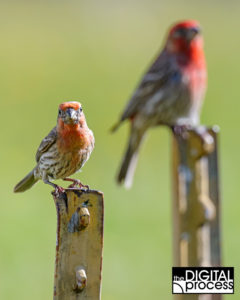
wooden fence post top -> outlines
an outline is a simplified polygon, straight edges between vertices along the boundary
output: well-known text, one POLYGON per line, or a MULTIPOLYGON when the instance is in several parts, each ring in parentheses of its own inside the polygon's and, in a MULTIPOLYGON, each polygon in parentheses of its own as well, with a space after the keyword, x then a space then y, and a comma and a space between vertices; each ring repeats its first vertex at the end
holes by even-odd
MULTIPOLYGON (((220 129, 216 126, 209 128, 201 126, 196 128, 184 131, 183 134, 174 133, 173 140, 173 223, 174 238, 173 240, 174 248, 174 266, 183 266, 187 267, 194 266, 221 266, 221 237, 220 210, 221 212, 219 189, 218 158, 218 154, 217 135, 220 129)), ((175 296, 174 299, 179 300, 191 299, 192 300, 204 299, 211 300, 221 300, 223 295, 217 294, 209 294, 205 295, 191 294, 180 294, 175 296)))
POLYGON ((180 134, 174 133, 174 138, 178 141, 178 145, 181 145, 188 144, 188 149, 192 151, 190 152, 181 153, 185 155, 185 156, 189 155, 189 158, 198 159, 205 155, 212 153, 215 149, 216 144, 215 143, 216 136, 219 132, 220 131, 219 127, 215 125, 215 126, 210 127, 208 128, 204 126, 200 126, 195 128, 189 129, 184 130, 182 134, 180 134))
POLYGON ((99 300, 101 296, 101 277, 102 259, 103 237, 103 220, 104 216, 103 205, 103 193, 95 190, 85 190, 74 188, 68 188, 64 194, 59 197, 53 196, 56 207, 58 220, 57 229, 56 254, 54 292, 54 300, 99 300))

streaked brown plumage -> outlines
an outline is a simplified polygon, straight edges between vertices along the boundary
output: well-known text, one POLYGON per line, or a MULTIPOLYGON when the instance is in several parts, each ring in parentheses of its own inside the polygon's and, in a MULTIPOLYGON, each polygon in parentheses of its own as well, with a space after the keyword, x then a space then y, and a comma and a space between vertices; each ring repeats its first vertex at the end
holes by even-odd
POLYGON ((22 192, 30 188, 40 179, 56 188, 62 189, 50 181, 52 179, 65 179, 69 176, 80 170, 85 163, 89 158, 94 147, 94 137, 92 131, 88 128, 80 102, 66 102, 61 104, 60 103, 57 124, 51 131, 42 141, 36 153, 36 159, 37 165, 28 175, 15 186, 14 192, 22 192))
POLYGON ((117 178, 118 183, 124 183, 126 187, 131 187, 133 176, 135 170, 139 149, 145 135, 149 128, 158 125, 166 125, 172 127, 179 125, 184 125, 196 126, 199 122, 199 116, 206 88, 207 73, 203 48, 203 40, 199 23, 193 20, 188 20, 176 24, 170 29, 163 49, 160 54, 144 75, 132 97, 128 103, 122 114, 119 122, 113 128, 114 132, 122 122, 126 120, 130 121, 131 127, 130 136, 127 149, 123 158, 117 178))

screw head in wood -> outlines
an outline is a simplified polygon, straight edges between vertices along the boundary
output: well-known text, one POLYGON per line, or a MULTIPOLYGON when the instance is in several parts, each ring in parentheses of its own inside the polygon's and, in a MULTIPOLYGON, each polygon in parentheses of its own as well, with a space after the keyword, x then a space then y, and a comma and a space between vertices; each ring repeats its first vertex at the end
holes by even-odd
POLYGON ((76 270, 76 281, 74 285, 73 290, 78 293, 82 291, 86 287, 87 283, 87 277, 86 272, 82 267, 78 267, 76 270))
POLYGON ((89 224, 90 222, 90 214, 88 208, 84 207, 81 207, 80 210, 79 214, 80 218, 79 216, 80 223, 79 221, 80 225, 79 223, 80 227, 80 231, 81 230, 85 229, 89 224))

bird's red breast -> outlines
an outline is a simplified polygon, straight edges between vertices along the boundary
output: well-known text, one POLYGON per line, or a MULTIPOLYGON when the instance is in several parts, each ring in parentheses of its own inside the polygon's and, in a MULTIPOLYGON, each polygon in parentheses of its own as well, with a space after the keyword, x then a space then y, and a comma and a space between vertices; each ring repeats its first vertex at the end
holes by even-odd
MULTIPOLYGON (((203 45, 203 40, 202 35, 198 33, 193 39, 188 40, 184 34, 175 35, 180 31, 187 31, 192 29, 196 29, 200 30, 200 26, 198 22, 194 20, 188 20, 186 21, 180 22, 175 25, 170 29, 167 40, 166 45, 166 49, 169 53, 171 58, 175 59, 182 73, 186 75, 189 79, 190 93, 197 95, 198 93, 202 95, 206 89, 207 79, 206 65, 204 52, 203 45)), ((200 97, 193 97, 194 99, 200 97)))
POLYGON ((90 142, 90 138, 88 133, 89 131, 87 126, 86 125, 85 118, 83 119, 81 118, 80 122, 77 124, 68 124, 64 123, 60 118, 58 121, 57 127, 58 139, 58 148, 62 151, 71 151, 78 150, 86 148, 89 144, 90 142))

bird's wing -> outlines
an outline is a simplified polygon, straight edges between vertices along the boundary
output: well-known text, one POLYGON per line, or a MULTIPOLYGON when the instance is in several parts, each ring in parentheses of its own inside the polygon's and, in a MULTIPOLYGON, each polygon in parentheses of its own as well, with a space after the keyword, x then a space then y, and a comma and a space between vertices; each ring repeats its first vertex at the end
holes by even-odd
POLYGON ((180 71, 176 68, 174 62, 168 58, 166 52, 162 52, 153 64, 148 71, 143 77, 135 92, 126 107, 121 117, 121 121, 132 117, 136 114, 141 110, 142 106, 145 105, 148 100, 158 92, 158 98, 159 96, 158 102, 165 98, 165 96, 169 89, 172 85, 169 83, 177 83, 177 84, 181 82, 181 75, 180 71))
POLYGON ((38 148, 36 155, 36 161, 38 162, 40 159, 43 153, 47 151, 52 145, 52 144, 56 142, 57 136, 57 131, 55 126, 50 132, 42 141, 39 147, 38 148))

